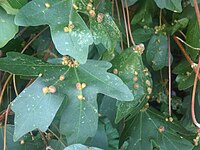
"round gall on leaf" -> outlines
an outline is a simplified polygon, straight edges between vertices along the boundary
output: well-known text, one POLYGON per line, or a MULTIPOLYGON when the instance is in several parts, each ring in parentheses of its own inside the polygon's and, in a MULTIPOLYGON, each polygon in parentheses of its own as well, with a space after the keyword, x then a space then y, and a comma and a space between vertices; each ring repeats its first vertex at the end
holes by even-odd
POLYGON ((22 138, 22 140, 20 140, 20 144, 22 145, 26 143, 25 142, 22 138))
POLYGON ((84 100, 86 98, 81 94, 80 94, 76 97, 80 100, 84 100))
POLYGON ((44 94, 47 94, 49 92, 49 88, 47 87, 43 87, 43 89, 42 90, 44 94))
POLYGON ((48 8, 50 8, 51 5, 49 3, 45 3, 45 7, 48 8))
POLYGON ((91 17, 95 17, 96 15, 96 14, 94 10, 90 10, 89 13, 89 14, 91 17))
POLYGON ((65 78, 64 74, 63 76, 62 74, 59 78, 60 81, 63 81, 65 78))
POLYGON ((83 89, 86 87, 86 83, 82 83, 81 86, 82 90, 83 89))
POLYGON ((53 86, 49 86, 49 92, 53 94, 54 92, 55 94, 56 90, 55 86, 51 85, 53 86))
POLYGON ((82 88, 82 87, 81 83, 77 82, 79 83, 76 83, 76 88, 77 90, 81 90, 82 88))
POLYGON ((114 68, 116 69, 113 69, 113 73, 116 74, 118 74, 118 69, 114 68))
POLYGON ((165 127, 164 126, 160 126, 158 129, 159 132, 161 133, 165 131, 165 127))

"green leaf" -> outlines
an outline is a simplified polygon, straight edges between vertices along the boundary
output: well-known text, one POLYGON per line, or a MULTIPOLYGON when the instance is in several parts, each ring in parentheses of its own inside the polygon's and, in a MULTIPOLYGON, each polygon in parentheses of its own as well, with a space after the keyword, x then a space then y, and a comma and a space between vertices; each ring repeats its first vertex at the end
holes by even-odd
POLYGON ((132 50, 132 48, 128 48, 130 49, 127 49, 117 57, 113 60, 113 68, 112 66, 113 72, 114 72, 118 73, 117 74, 131 90, 134 96, 134 97, 133 101, 129 102, 117 102, 117 106, 118 108, 115 122, 116 121, 117 123, 123 118, 130 114, 135 115, 145 104, 147 102, 146 97, 147 95, 151 94, 152 89, 152 85, 150 75, 147 68, 144 66, 141 55, 135 51, 132 50))
POLYGON ((189 19, 187 18, 181 18, 183 19, 176 20, 171 24, 173 25, 169 27, 168 26, 167 31, 171 33, 171 35, 172 35, 177 31, 181 29, 183 29, 188 25, 189 19))
POLYGON ((178 12, 178 13, 182 12, 182 9, 181 0, 154 0, 159 8, 164 9, 165 8, 174 12, 178 12))
POLYGON ((57 93, 53 94, 46 94, 46 95, 42 92, 42 88, 46 86, 46 84, 42 79, 38 78, 33 84, 24 90, 23 91, 12 103, 11 105, 11 109, 15 112, 15 130, 13 138, 15 142, 16 141, 25 134, 33 130, 38 129, 39 129, 44 132, 47 130, 56 114, 56 113, 61 105, 65 95, 57 93))
POLYGON ((47 129, 61 104, 65 95, 69 99, 69 103, 63 113, 60 124, 61 132, 67 136, 68 143, 83 143, 88 137, 92 137, 96 132, 98 121, 98 114, 96 98, 97 93, 101 93, 123 101, 129 101, 133 99, 133 95, 125 84, 121 80, 121 79, 114 75, 105 71, 111 67, 110 63, 103 61, 88 60, 86 64, 80 65, 76 68, 70 67, 61 64, 62 60, 60 59, 55 59, 50 62, 52 63, 46 63, 30 56, 13 52, 8 53, 8 57, 0 59, 0 69, 6 71, 19 75, 35 75, 42 74, 33 84, 22 92, 14 101, 12 108, 15 112, 17 117, 15 117, 17 131, 16 129, 16 135, 15 140, 30 130, 37 128, 39 128, 43 131, 47 129), (42 91, 43 87, 54 85, 56 89, 56 93, 52 94, 44 94, 42 91), (86 88, 79 90, 75 87, 77 83, 85 83, 87 84, 86 88), (27 114, 31 120, 24 122, 23 118, 27 116, 22 114, 27 114), (79 100, 77 96, 81 94, 84 96, 86 100, 79 100), (61 75, 65 76, 65 80, 59 80, 61 75), (3 66, 7 63, 10 65, 3 66), (42 111, 40 111, 40 107, 42 107, 42 111), (34 114, 38 112, 38 116, 34 114), (45 109, 46 105, 48 108, 45 109))
MULTIPOLYGON (((32 140, 32 138, 30 134, 25 135, 22 140, 24 141, 24 144, 20 144, 20 141, 14 142, 13 140, 14 126, 10 124, 7 124, 6 129, 6 148, 9 150, 40 150, 45 147, 44 143, 40 135, 39 134, 39 138, 38 136, 34 136, 34 140, 32 140)), ((4 142, 3 144, 4 138, 4 127, 2 127, 4 126, 0 127, 0 149, 3 150, 4 142)))
POLYGON ((27 0, 7 0, 12 7, 16 9, 20 9, 22 7, 29 1, 27 0))
POLYGON ((54 0, 55 1, 46 0, 40 1, 42 0, 33 0, 20 9, 19 13, 17 14, 15 18, 15 22, 17 25, 24 26, 31 26, 46 25, 46 24, 50 26, 52 39, 58 52, 63 55, 69 55, 71 56, 81 63, 85 63, 87 59, 89 45, 93 44, 93 39, 90 31, 85 23, 81 17, 76 11, 73 7, 73 0, 64 1, 54 0), (71 32, 64 32, 64 28, 68 26, 71 21, 74 26, 74 27, 71 32))
POLYGON ((154 30, 153 29, 148 27, 143 27, 145 28, 139 28, 135 30, 134 30, 132 34, 136 43, 139 44, 145 42, 150 39, 154 32, 154 30))
MULTIPOLYGON (((168 66, 168 47, 167 36, 160 33, 157 35, 153 35, 150 40, 147 47, 146 54, 146 59, 149 65, 151 65, 154 70, 156 71, 161 69, 166 66, 168 66)), ((171 61, 172 59, 172 54, 171 56, 171 61)))
MULTIPOLYGON (((194 47, 199 48, 200 46, 200 30, 196 16, 194 18, 190 20, 189 25, 187 29, 186 38, 186 42, 190 45, 194 47)), ((186 51, 187 49, 187 51, 194 60, 197 56, 198 56, 199 52, 198 50, 195 50, 189 47, 187 47, 186 51)))
POLYGON ((84 145, 80 144, 73 144, 75 145, 71 145, 65 148, 64 150, 84 150, 88 149, 93 150, 103 150, 98 148, 92 147, 88 147, 84 145))
MULTIPOLYGON (((128 6, 134 5, 138 0, 128 0, 127 3, 128 1, 128 6)), ((124 6, 126 6, 126 0, 124 0, 124 6)))
POLYGON ((139 6, 138 10, 131 21, 131 24, 136 25, 140 24, 140 25, 144 26, 145 25, 152 26, 153 23, 152 18, 152 14, 154 13, 155 9, 155 4, 153 0, 140 0, 139 2, 139 6))
POLYGON ((0 27, 1 31, 0 38, 0 48, 6 45, 8 41, 9 42, 11 40, 18 31, 18 27, 14 24, 14 16, 10 15, 7 14, 4 10, 0 8, 0 27))
POLYGON ((129 120, 126 124, 125 128, 122 134, 122 141, 129 137, 128 144, 129 142, 128 150, 150 150, 154 149, 169 150, 167 149, 174 150, 191 150, 193 147, 192 143, 188 140, 189 136, 193 136, 195 135, 191 133, 184 129, 181 125, 176 122, 178 121, 169 122, 171 121, 165 121, 165 117, 162 115, 157 111, 152 109, 148 109, 148 110, 141 112, 131 120, 129 120), (158 131, 160 127, 161 131, 158 131))
POLYGON ((0 1, 0 5, 3 9, 4 7, 4 10, 8 13, 6 14, 15 15, 18 13, 18 10, 13 8, 7 0, 2 0, 4 1, 0 1))
POLYGON ((110 15, 109 14, 105 14, 101 13, 97 15, 103 15, 102 22, 98 22, 95 17, 95 20, 94 18, 90 18, 90 25, 91 31, 93 35, 94 39, 94 43, 97 44, 98 44, 102 43, 106 49, 111 50, 113 50, 116 46, 116 45, 119 40, 120 36, 120 32, 117 26, 110 15))
MULTIPOLYGON (((191 5, 194 6, 194 0, 190 0, 191 5)), ((200 0, 197 0, 198 5, 200 2, 200 0)))
POLYGON ((177 74, 176 81, 178 84, 178 89, 180 90, 184 90, 189 88, 194 84, 194 80, 195 74, 193 70, 188 62, 184 60, 185 61, 182 61, 174 68, 173 73, 176 74, 177 74))

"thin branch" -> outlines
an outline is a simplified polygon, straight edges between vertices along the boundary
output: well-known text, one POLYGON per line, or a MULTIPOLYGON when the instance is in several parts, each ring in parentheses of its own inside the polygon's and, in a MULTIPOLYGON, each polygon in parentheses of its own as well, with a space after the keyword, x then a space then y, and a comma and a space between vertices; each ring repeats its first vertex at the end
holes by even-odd
POLYGON ((49 129, 47 130, 52 134, 54 135, 52 136, 55 136, 61 144, 65 147, 66 147, 66 146, 62 141, 54 132, 49 129))
POLYGON ((197 70, 194 81, 194 84, 192 94, 191 110, 192 118, 194 124, 199 128, 200 128, 200 123, 198 123, 197 119, 196 121, 195 110, 194 106, 195 104, 195 96, 196 90, 198 79, 200 64, 200 55, 199 58, 197 70))
MULTIPOLYGON (((121 27, 121 18, 119 10, 119 8, 117 0, 115 0, 116 8, 118 18, 118 22, 121 27)), ((123 41, 122 32, 121 34, 121 47, 123 51, 124 49, 123 41)))
POLYGON ((169 79, 168 83, 169 81, 168 90, 168 106, 169 116, 171 116, 171 46, 170 41, 170 37, 168 34, 168 81, 169 79))
POLYGON ((18 96, 19 95, 17 90, 16 83, 16 78, 15 77, 17 76, 13 75, 13 85, 16 96, 18 96))
POLYGON ((99 0, 99 2, 96 6, 95 9, 97 9, 103 0, 99 0))
POLYGON ((124 9, 124 4, 123 0, 121 0, 122 8, 123 15, 125 28, 126 34, 127 44, 129 48, 130 46, 129 35, 128 31, 127 22, 126 15, 124 9))
POLYGON ((197 18, 197 20, 200 28, 200 14, 197 2, 197 0, 194 0, 194 6, 197 18))
POLYGON ((200 50, 200 48, 197 48, 190 45, 184 41, 180 38, 176 36, 176 38, 187 46, 191 48, 192 49, 196 50, 200 50))
POLYGON ((39 132, 44 142, 46 147, 48 147, 48 143, 44 135, 44 133, 39 130, 39 132))
POLYGON ((128 6, 128 0, 126 0, 126 12, 127 16, 128 28, 130 38, 133 45, 134 47, 136 45, 133 38, 131 29, 130 24, 130 18, 128 6))
POLYGON ((114 8, 115 0, 112 0, 112 17, 114 17, 114 8))
MULTIPOLYGON (((175 37, 177 36, 173 36, 173 38, 176 43, 182 52, 186 59, 190 64, 192 67, 194 64, 194 63, 189 56, 185 50, 183 46, 180 41, 175 37)), ((197 72, 196 67, 193 67, 193 69, 196 73, 197 72)), ((200 80, 200 75, 198 75, 198 79, 200 80)))
POLYGON ((6 131, 7 125, 8 116, 10 108, 10 106, 9 104, 6 110, 5 118, 4 127, 4 150, 6 150, 6 141, 7 139, 6 140, 7 136, 6 134, 8 133, 6 131))
POLYGON ((32 38, 25 46, 22 50, 21 53, 24 53, 26 49, 30 46, 30 44, 34 41, 45 31, 49 28, 48 26, 46 27, 32 38))
POLYGON ((0 94, 0 106, 2 103, 3 95, 8 84, 8 83, 12 76, 12 74, 10 74, 4 84, 0 94))

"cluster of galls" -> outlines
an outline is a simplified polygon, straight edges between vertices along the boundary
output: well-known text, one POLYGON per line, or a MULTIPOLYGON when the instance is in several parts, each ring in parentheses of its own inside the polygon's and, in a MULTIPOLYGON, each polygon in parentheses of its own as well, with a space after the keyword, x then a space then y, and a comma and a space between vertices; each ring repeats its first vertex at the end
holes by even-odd
POLYGON ((63 28, 64 32, 71 32, 72 30, 72 28, 73 30, 75 26, 74 25, 71 20, 70 22, 69 20, 69 24, 63 28))
POLYGON ((69 56, 63 56, 62 60, 62 64, 65 65, 69 66, 70 67, 78 67, 79 64, 78 61, 77 61, 73 58, 69 56))
MULTIPOLYGON (((155 33, 156 34, 157 34, 161 31, 165 29, 166 25, 164 24, 160 26, 156 26, 154 27, 155 33)), ((161 32, 165 35, 166 35, 166 32, 161 32)))
POLYGON ((143 54, 144 48, 145 50, 144 44, 140 43, 142 44, 136 45, 134 46, 133 49, 135 52, 141 54, 139 55, 143 54))
POLYGON ((200 135, 200 129, 199 127, 196 131, 197 135, 193 140, 195 146, 198 146, 200 135))
POLYGON ((44 94, 51 93, 52 93, 52 94, 56 92, 56 90, 55 86, 52 85, 48 87, 43 87, 42 91, 43 91, 44 94))
MULTIPOLYGON (((81 90, 85 88, 86 87, 86 83, 82 83, 78 82, 76 85, 76 89, 79 90, 81 90)), ((83 94, 79 94, 78 96, 77 94, 77 98, 80 100, 85 100, 85 96, 84 98, 83 94)))

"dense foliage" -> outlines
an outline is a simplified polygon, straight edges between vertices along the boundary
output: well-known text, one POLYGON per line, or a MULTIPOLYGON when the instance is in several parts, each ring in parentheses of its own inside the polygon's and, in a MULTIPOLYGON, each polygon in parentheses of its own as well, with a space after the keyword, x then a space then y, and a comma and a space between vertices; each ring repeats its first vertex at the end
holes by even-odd
POLYGON ((200 110, 200 87, 197 83, 200 78, 199 71, 200 63, 199 59, 200 41, 200 22, 198 6, 200 0, 93 0, 0 0, 0 113, 0 149, 17 150, 87 150, 98 150, 102 149, 107 150, 196 150, 200 149, 199 143, 200 131, 200 110))

